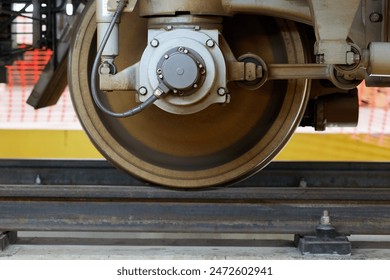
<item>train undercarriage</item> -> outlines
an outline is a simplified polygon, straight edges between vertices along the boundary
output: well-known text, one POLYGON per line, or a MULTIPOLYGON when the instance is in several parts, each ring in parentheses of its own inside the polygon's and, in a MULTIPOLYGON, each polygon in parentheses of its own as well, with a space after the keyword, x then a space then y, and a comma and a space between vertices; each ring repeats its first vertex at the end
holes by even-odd
MULTIPOLYGON (((37 108, 55 103, 66 78, 63 74, 68 59, 67 75, 74 106, 84 129, 96 147, 114 165, 143 180, 171 187, 194 188, 232 184, 252 175, 266 166, 284 147, 298 126, 311 126, 320 132, 330 126, 355 126, 358 119, 358 99, 356 87, 364 80, 367 86, 390 86, 390 49, 388 23, 388 1, 352 0, 342 2, 333 0, 255 1, 244 0, 182 1, 133 0, 129 1, 98 0, 94 1, 49 1, 43 6, 42 1, 20 1, 39 10, 49 11, 47 19, 62 12, 52 12, 71 3, 77 12, 68 16, 68 29, 48 40, 42 40, 46 35, 38 34, 41 42, 52 42, 44 47, 59 49, 50 82, 30 95, 29 103, 37 108), (65 44, 70 34, 72 30, 72 43, 65 44)), ((2 44, 2 48, 9 49, 9 45, 2 44)))

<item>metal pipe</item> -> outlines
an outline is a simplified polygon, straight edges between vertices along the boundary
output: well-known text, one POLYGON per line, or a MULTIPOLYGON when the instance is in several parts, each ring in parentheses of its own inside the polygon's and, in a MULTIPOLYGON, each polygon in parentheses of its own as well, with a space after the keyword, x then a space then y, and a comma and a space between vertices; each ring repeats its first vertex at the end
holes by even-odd
POLYGON ((327 64, 270 64, 267 66, 268 70, 268 75, 267 79, 270 80, 296 79, 302 78, 307 79, 328 79, 332 76, 330 75, 331 71, 331 65, 327 64))

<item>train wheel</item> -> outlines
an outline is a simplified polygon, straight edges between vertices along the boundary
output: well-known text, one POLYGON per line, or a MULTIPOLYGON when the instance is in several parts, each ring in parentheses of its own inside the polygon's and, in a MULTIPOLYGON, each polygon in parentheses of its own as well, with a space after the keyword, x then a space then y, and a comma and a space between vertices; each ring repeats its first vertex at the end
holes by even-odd
MULTIPOLYGON (((215 104, 200 112, 187 115, 177 115, 166 112, 154 106, 133 117, 119 119, 108 116, 98 110, 91 97, 89 79, 96 48, 95 5, 93 1, 88 5, 74 38, 69 61, 69 83, 75 109, 85 130, 94 144, 108 160, 118 167, 142 179, 158 184, 177 187, 201 187, 227 184, 243 179, 264 167, 285 145, 299 123, 308 98, 308 80, 269 81, 259 89, 249 90, 234 83, 228 84, 231 100, 229 104, 215 104)), ((224 35, 236 57, 249 52, 257 54, 269 63, 305 63, 305 53, 298 29, 293 22, 250 15, 227 18, 224 23, 224 35)), ((136 9, 133 13, 123 15, 120 25, 120 38, 119 55, 116 61, 119 70, 139 61, 147 43, 147 21, 138 17, 136 9)), ((100 97, 111 110, 121 112, 137 104, 132 91, 103 93, 100 97)))

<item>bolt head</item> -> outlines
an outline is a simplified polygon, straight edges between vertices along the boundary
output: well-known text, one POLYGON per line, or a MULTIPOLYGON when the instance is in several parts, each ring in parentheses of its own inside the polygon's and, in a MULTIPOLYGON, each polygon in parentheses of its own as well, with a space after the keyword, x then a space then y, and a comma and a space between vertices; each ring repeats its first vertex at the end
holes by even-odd
POLYGON ((305 179, 301 179, 299 183, 299 187, 306 188, 307 186, 308 185, 306 180, 305 179))
POLYGON ((111 73, 110 67, 108 63, 103 63, 100 67, 100 74, 107 75, 111 73))
POLYGON ((320 223, 322 225, 328 225, 332 224, 330 222, 330 217, 328 216, 323 216, 322 218, 321 216, 320 223))
POLYGON ((220 87, 217 92, 218 94, 218 95, 222 96, 226 94, 226 89, 222 87, 220 87))
POLYGON ((151 46, 156 48, 157 46, 158 48, 159 43, 160 42, 156 39, 153 39, 150 43, 151 46))
POLYGON ((147 91, 146 87, 140 87, 138 90, 139 94, 144 95, 148 94, 147 93, 147 91))
POLYGON ((377 12, 372 12, 374 13, 371 13, 369 17, 370 21, 374 23, 380 22, 384 19, 383 18, 382 14, 381 14, 377 12))
POLYGON ((328 225, 332 224, 330 222, 330 218, 328 210, 324 210, 323 213, 322 217, 321 215, 320 224, 323 225, 328 225))
POLYGON ((214 47, 215 45, 215 44, 214 40, 210 39, 209 38, 206 42, 206 45, 210 48, 214 47))
POLYGON ((319 64, 324 64, 325 60, 324 55, 322 54, 318 54, 320 55, 316 55, 316 63, 319 64))

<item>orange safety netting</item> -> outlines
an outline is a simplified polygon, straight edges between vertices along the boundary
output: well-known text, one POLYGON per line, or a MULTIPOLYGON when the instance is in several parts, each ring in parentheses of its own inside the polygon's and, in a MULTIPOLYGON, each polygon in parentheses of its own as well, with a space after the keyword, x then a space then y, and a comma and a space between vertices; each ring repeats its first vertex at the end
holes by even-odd
POLYGON ((50 50, 33 50, 25 53, 23 61, 16 61, 12 66, 8 66, 8 84, 0 84, 0 128, 5 129, 80 129, 76 114, 73 109, 68 90, 64 92, 57 105, 42 109, 36 110, 27 104, 26 101, 46 64, 52 54, 50 50))

